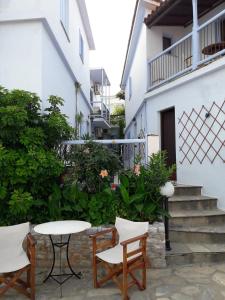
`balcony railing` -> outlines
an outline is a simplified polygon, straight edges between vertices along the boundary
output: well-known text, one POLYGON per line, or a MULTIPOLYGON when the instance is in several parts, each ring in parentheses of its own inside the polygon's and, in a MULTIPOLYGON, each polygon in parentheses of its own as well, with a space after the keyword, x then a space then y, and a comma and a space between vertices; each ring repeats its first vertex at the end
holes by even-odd
POLYGON ((148 90, 160 85, 195 69, 200 66, 202 66, 207 62, 214 60, 225 53, 225 9, 214 17, 197 28, 197 30, 190 33, 181 39, 152 59, 148 61, 148 72, 149 76, 148 81, 148 90), (196 40, 197 40, 197 47, 193 47, 196 40))
POLYGON ((92 116, 96 118, 102 118, 106 121, 107 121, 108 125, 110 122, 110 112, 106 105, 101 101, 94 101, 92 105, 93 105, 93 109, 92 116))

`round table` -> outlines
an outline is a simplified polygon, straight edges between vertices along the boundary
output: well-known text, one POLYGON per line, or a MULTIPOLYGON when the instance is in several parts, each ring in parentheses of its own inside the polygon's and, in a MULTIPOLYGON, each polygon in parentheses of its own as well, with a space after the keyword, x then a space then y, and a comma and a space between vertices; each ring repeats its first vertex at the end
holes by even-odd
POLYGON ((211 44, 202 49, 202 53, 205 55, 212 55, 224 49, 225 49, 225 42, 223 41, 221 42, 219 42, 211 44))
POLYGON ((44 280, 45 283, 49 278, 54 279, 60 286, 66 281, 73 276, 75 276, 80 279, 81 277, 81 273, 75 273, 70 263, 69 258, 69 245, 71 234, 81 232, 86 230, 90 228, 91 224, 87 222, 81 221, 74 221, 57 221, 49 222, 38 225, 34 227, 34 231, 39 234, 48 235, 50 239, 53 251, 53 260, 51 269, 48 275, 44 280), (61 248, 66 246, 66 257, 67 263, 71 273, 62 273, 61 268, 61 248), (52 274, 55 266, 55 251, 56 247, 60 249, 60 274, 52 274), (52 236, 60 236, 60 242, 54 242, 52 236), (62 238, 63 235, 68 235, 67 241, 63 241, 62 238), (58 278, 67 276, 63 281, 59 281, 58 278))

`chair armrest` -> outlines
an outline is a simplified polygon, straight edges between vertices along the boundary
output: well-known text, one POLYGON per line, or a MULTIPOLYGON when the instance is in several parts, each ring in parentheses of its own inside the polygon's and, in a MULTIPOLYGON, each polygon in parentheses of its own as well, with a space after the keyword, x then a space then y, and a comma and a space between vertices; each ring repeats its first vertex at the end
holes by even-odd
POLYGON ((148 235, 148 233, 145 233, 145 234, 132 238, 131 238, 120 243, 122 246, 127 246, 127 245, 135 242, 141 240, 139 241, 146 239, 147 239, 148 235))
POLYGON ((93 250, 93 255, 94 255, 98 252, 96 251, 101 249, 101 251, 110 247, 114 247, 116 243, 116 233, 117 231, 115 227, 114 227, 101 231, 89 236, 92 240, 93 250), (108 233, 112 233, 112 235, 111 239, 104 242, 97 243, 97 239, 98 237, 102 237, 108 233))
POLYGON ((111 227, 113 228, 106 229, 96 233, 89 236, 91 238, 95 238, 106 235, 107 234, 112 232, 113 234, 113 231, 116 231, 116 228, 115 227, 111 227))
POLYGON ((145 261, 146 259, 146 242, 148 235, 148 233, 145 233, 145 234, 131 238, 120 243, 121 246, 123 246, 123 260, 124 264, 127 264, 128 262, 128 258, 131 258, 131 262, 133 260, 134 260, 138 259, 140 255, 144 257, 145 261), (138 248, 134 250, 128 251, 128 245, 133 243, 139 241, 143 243, 138 248), (138 257, 134 257, 134 258, 131 257, 135 255, 138 255, 138 257))

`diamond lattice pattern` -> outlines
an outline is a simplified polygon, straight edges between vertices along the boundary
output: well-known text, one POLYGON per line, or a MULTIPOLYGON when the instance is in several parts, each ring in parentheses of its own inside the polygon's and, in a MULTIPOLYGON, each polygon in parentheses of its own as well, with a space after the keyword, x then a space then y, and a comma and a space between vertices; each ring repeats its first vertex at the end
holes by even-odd
POLYGON ((184 111, 178 122, 179 126, 179 134, 180 144, 179 151, 182 153, 180 163, 187 162, 191 164, 196 160, 201 164, 206 160, 210 161, 213 165, 216 159, 220 159, 225 163, 225 101, 220 105, 215 102, 212 103, 211 107, 207 108, 203 105, 199 111, 193 108, 190 114, 184 111))

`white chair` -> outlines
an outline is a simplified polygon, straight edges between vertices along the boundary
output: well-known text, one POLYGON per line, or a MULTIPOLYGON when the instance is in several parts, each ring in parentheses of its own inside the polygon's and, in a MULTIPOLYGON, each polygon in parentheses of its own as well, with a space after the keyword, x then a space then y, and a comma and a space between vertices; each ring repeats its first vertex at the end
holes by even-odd
POLYGON ((15 289, 29 298, 33 300, 35 299, 35 243, 30 233, 30 227, 29 223, 24 223, 17 225, 0 227, 0 284, 3 284, 0 288, 0 297, 4 294, 11 288, 15 289), (27 280, 26 282, 20 278, 23 272, 27 272, 27 280), (23 248, 23 242, 27 236, 27 253, 23 248))
POLYGON ((146 287, 146 267, 147 263, 146 248, 146 242, 148 235, 148 222, 135 222, 116 217, 115 227, 99 232, 90 236, 92 238, 93 248, 93 275, 94 287, 98 288, 107 281, 111 279, 117 284, 122 293, 124 300, 129 299, 128 294, 128 288, 136 284, 140 290, 144 290, 146 287), (101 264, 108 270, 108 274, 98 281, 97 267, 101 264), (110 233, 112 234, 111 239, 103 242, 97 243, 97 238, 98 238, 110 233), (138 269, 142 269, 142 283, 138 279, 133 272, 138 269), (118 243, 116 243, 116 236, 117 232, 119 236, 118 243), (122 282, 119 281, 118 276, 122 274, 122 282), (132 281, 128 283, 128 275, 131 277, 132 281), (108 248, 110 248, 103 251, 101 250, 108 248))

